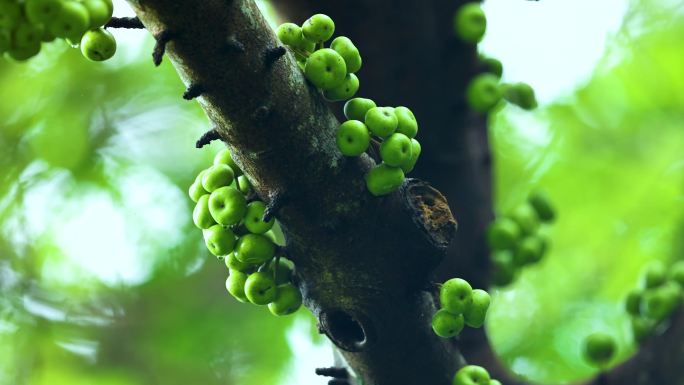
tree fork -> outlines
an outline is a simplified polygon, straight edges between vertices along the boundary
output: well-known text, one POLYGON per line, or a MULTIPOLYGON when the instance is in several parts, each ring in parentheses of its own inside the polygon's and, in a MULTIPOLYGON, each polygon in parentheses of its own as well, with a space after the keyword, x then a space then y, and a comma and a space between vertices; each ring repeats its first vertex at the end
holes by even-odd
POLYGON ((382 385, 449 384, 454 373, 463 362, 454 342, 436 336, 431 330, 430 319, 436 308, 431 295, 423 291, 454 235, 456 224, 443 195, 423 181, 410 179, 395 193, 382 197, 373 197, 366 189, 364 176, 374 163, 368 156, 345 158, 337 150, 334 133, 339 123, 317 90, 306 82, 290 51, 281 56, 273 48, 279 46, 275 35, 252 0, 226 1, 129 0, 145 27, 155 36, 164 31, 174 31, 172 44, 166 46, 166 53, 186 85, 204 85, 197 99, 234 155, 236 162, 250 178, 256 192, 262 199, 283 193, 288 198, 277 214, 287 238, 287 252, 296 265, 296 273, 305 304, 318 319, 321 330, 340 348, 351 367, 367 384, 382 385), (240 43, 241 49, 226 50, 226 36, 240 43), (278 65, 264 65, 265 57, 278 59, 278 65))

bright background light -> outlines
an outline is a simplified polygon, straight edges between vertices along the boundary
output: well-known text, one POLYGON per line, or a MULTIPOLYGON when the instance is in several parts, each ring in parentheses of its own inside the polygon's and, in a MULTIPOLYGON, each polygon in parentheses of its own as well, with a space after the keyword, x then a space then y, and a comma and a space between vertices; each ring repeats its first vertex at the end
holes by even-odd
POLYGON ((488 21, 488 31, 480 47, 483 52, 499 59, 504 63, 504 81, 510 82, 523 81, 533 86, 540 102, 544 104, 568 94, 580 84, 586 81, 605 52, 607 40, 619 30, 624 16, 629 4, 629 0, 545 0, 537 1, 515 0, 486 0, 484 6, 488 21))

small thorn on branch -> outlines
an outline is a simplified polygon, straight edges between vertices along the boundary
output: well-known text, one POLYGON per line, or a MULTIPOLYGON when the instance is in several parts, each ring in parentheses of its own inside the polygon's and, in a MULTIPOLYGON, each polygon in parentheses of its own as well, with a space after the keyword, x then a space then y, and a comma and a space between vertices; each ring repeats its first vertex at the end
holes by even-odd
POLYGON ((167 43, 172 39, 172 33, 167 30, 163 30, 155 35, 156 43, 154 47, 152 57, 153 55, 153 61, 155 66, 159 66, 165 53, 167 43))
POLYGON ((277 190, 270 194, 270 201, 267 205, 265 209, 263 217, 263 221, 267 222, 271 220, 287 201, 289 197, 281 190, 277 190))
POLYGON ((220 135, 217 129, 215 128, 204 133, 199 139, 196 143, 196 148, 201 148, 211 143, 212 141, 221 139, 220 135))
POLYGON ((137 29, 143 29, 145 28, 141 21, 140 21, 138 17, 112 17, 104 26, 105 29, 108 28, 137 29))
POLYGON ((264 52, 264 64, 266 69, 270 69, 275 62, 280 58, 286 54, 286 49, 282 46, 275 47, 269 48, 264 52))
POLYGON ((235 35, 231 35, 226 39, 225 50, 231 52, 237 52, 241 53, 245 51, 245 49, 244 45, 240 41, 236 39, 235 35))
POLYGON ((186 90, 183 95, 183 99, 187 100, 191 100, 198 97, 205 91, 204 87, 200 84, 191 83, 186 90))
POLYGON ((349 378, 349 374, 346 368, 342 367, 328 367, 326 368, 316 368, 315 373, 320 376, 331 377, 337 379, 345 379, 349 378))

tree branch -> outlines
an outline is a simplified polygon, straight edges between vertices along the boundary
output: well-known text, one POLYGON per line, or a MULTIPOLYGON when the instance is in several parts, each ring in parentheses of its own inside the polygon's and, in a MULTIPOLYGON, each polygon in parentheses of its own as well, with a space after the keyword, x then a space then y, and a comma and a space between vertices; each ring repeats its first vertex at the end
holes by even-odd
POLYGON ((413 173, 417 177, 429 181, 445 195, 459 224, 459 230, 438 273, 439 282, 459 275, 478 287, 488 287, 489 277, 489 260, 485 237, 486 228, 493 217, 491 187, 491 164, 485 116, 474 113, 467 107, 464 96, 467 85, 471 78, 483 69, 478 63, 476 46, 458 41, 453 30, 453 16, 458 8, 469 0, 398 1, 392 0, 360 0, 338 1, 303 0, 272 0, 273 5, 284 14, 286 20, 301 23, 315 12, 329 14, 336 23, 336 34, 350 37, 358 47, 363 58, 363 65, 359 73, 361 81, 359 96, 371 98, 383 105, 404 105, 413 110, 420 124, 419 139, 424 149, 413 173))
MULTIPOLYGON (((478 63, 475 47, 461 43, 454 38, 452 18, 457 8, 468 0, 407 1, 375 0, 325 1, 313 0, 273 0, 272 2, 288 21, 300 23, 313 13, 326 13, 335 20, 339 34, 350 37, 359 48, 364 60, 360 75, 362 85, 359 96, 372 98, 383 104, 408 106, 414 111, 420 123, 419 139, 423 145, 423 152, 414 172, 417 176, 430 181, 445 194, 459 224, 457 236, 438 270, 438 280, 458 276, 466 278, 477 287, 487 287, 489 282, 489 260, 485 237, 486 227, 493 218, 491 183, 491 157, 489 149, 486 118, 468 110, 463 97, 469 80, 484 69, 478 63), (399 60, 387 60, 388 54, 399 55, 399 60)), ((606 375, 609 385, 632 384, 644 375, 651 384, 684 382, 684 355, 676 344, 684 340, 684 321, 680 315, 677 323, 663 335, 645 344, 636 356, 606 375), (671 377, 658 377, 659 369, 666 370, 671 377), (645 357, 652 357, 648 363, 645 357)), ((526 384, 512 376, 498 360, 488 341, 484 330, 466 328, 458 340, 459 349, 470 363, 484 366, 506 385, 526 384)), ((599 385, 596 378, 590 385, 599 385)))
POLYGON ((202 85, 200 104, 234 154, 236 162, 249 177, 261 199, 283 194, 287 199, 277 212, 287 239, 287 252, 296 265, 298 280, 305 304, 319 320, 320 329, 341 349, 346 360, 366 384, 411 385, 421 383, 446 385, 462 362, 459 352, 450 341, 437 337, 429 326, 435 307, 431 297, 422 291, 454 235, 455 223, 444 196, 424 182, 409 179, 396 193, 380 198, 371 196, 365 188, 364 176, 374 162, 367 156, 344 158, 336 148, 334 132, 339 124, 319 93, 306 82, 291 53, 276 57, 277 40, 253 1, 128 0, 151 33, 156 36, 162 31, 175 31, 165 51, 186 85, 202 85), (241 49, 226 49, 226 41, 239 41, 241 49))

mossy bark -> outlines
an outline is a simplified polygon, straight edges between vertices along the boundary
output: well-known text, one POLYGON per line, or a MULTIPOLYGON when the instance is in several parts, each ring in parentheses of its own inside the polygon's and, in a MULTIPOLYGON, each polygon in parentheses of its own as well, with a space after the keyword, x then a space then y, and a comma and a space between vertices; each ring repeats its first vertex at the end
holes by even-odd
POLYGON ((341 155, 335 144, 335 131, 339 123, 318 91, 306 81, 290 52, 273 60, 272 52, 280 45, 253 0, 207 0, 203 1, 143 0, 130 2, 140 19, 152 35, 170 37, 165 52, 190 90, 185 96, 196 98, 262 199, 273 207, 286 235, 288 256, 295 262, 297 282, 303 293, 306 305, 319 320, 319 327, 340 349, 351 367, 366 384, 382 385, 423 384, 447 385, 463 360, 452 342, 439 338, 431 332, 430 322, 435 306, 429 291, 433 271, 439 265, 454 235, 456 225, 444 196, 424 182, 409 178, 398 191, 383 197, 374 197, 366 189, 364 176, 375 163, 370 157, 347 158, 341 155))

